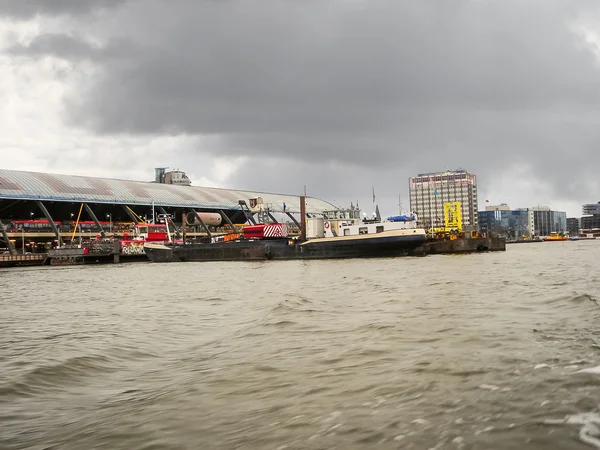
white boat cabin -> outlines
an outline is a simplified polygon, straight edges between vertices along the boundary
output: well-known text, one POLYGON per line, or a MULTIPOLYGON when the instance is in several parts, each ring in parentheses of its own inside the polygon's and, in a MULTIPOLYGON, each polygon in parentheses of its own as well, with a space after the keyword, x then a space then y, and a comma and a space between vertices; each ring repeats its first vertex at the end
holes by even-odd
POLYGON ((315 222, 308 227, 308 238, 346 236, 376 234, 390 231, 405 230, 412 230, 417 229, 417 222, 413 216, 400 216, 384 220, 368 219, 364 214, 361 219, 361 211, 357 208, 349 208, 351 209, 328 211, 324 211, 322 218, 309 219, 315 222))

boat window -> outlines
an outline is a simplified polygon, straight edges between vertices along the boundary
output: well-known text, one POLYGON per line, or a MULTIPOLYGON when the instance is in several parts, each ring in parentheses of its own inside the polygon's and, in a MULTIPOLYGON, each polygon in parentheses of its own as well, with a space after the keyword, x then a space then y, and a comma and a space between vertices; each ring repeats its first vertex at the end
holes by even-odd
POLYGON ((380 233, 384 231, 384 226, 377 226, 376 229, 376 233, 380 233))
POLYGON ((368 234, 368 227, 360 227, 359 230, 359 234, 368 234))
POLYGON ((350 229, 346 228, 345 230, 344 228, 344 236, 349 236, 350 234, 350 229))

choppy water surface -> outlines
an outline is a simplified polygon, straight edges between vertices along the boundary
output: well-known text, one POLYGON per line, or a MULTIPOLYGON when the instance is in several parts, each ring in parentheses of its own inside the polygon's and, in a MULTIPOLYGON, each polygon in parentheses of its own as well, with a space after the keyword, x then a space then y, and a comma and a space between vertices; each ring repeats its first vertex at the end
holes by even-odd
POLYGON ((395 449, 582 449, 600 447, 600 370, 593 370, 600 365, 600 241, 512 245, 506 253, 369 260, 296 262, 145 264, 114 266, 0 270, 0 449, 341 449, 368 448, 395 449))

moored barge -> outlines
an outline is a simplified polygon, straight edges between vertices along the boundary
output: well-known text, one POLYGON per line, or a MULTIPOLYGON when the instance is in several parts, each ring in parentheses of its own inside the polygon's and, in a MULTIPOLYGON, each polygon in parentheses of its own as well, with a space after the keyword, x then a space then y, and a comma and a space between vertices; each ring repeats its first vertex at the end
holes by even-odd
POLYGON ((301 236, 297 239, 290 239, 287 235, 287 228, 285 224, 263 224, 245 227, 242 238, 228 241, 214 242, 175 243, 170 245, 151 243, 145 243, 144 250, 149 259, 154 262, 203 261, 338 259, 404 256, 425 243, 427 239, 425 230, 417 227, 416 220, 405 216, 397 220, 371 221, 360 218, 360 210, 352 209, 335 211, 335 215, 325 214, 323 218, 309 219, 309 238, 307 238, 307 222, 302 214, 301 236))

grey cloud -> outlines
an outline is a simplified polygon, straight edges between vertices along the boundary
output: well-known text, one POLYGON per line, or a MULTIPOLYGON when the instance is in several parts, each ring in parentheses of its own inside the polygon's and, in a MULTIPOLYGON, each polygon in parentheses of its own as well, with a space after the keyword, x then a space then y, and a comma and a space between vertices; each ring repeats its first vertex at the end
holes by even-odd
POLYGON ((129 56, 130 52, 130 43, 124 39, 118 39, 101 46, 90 42, 78 36, 54 33, 37 35, 29 44, 15 43, 6 50, 9 54, 34 58, 45 56, 52 56, 73 61, 84 59, 88 59, 97 61, 105 59, 124 57, 129 56))
POLYGON ((99 47, 93 45, 79 38, 63 34, 45 34, 35 37, 29 45, 21 44, 15 44, 8 49, 9 53, 22 56, 37 57, 48 55, 74 60, 85 58, 95 58, 100 50, 99 47))
MULTIPOLYGON (((201 151, 214 155, 247 156, 282 168, 294 165, 294 185, 307 178, 325 192, 341 196, 359 176, 368 186, 374 179, 392 192, 405 185, 408 174, 464 166, 491 183, 515 164, 531 165, 534 176, 550 182, 557 196, 576 197, 581 187, 593 185, 598 174, 592 169, 600 163, 596 106, 600 100, 600 75, 594 54, 569 28, 572 20, 595 10, 594 2, 561 2, 557 0, 469 2, 409 1, 227 1, 185 1, 133 0, 116 9, 111 20, 86 29, 102 42, 120 38, 131 44, 122 48, 121 58, 99 58, 102 76, 68 101, 68 119, 101 134, 148 134, 177 133, 218 136, 218 143, 201 151)), ((234 182, 251 186, 257 182, 256 171, 241 171, 234 182)), ((70 42, 73 60, 99 50, 70 42)), ((285 170, 274 170, 265 179, 274 184, 289 180, 285 170)))
POLYGON ((110 8, 123 3, 128 0, 0 0, 0 17, 5 16, 20 19, 29 19, 38 15, 45 16, 67 15, 72 16, 86 14, 97 10, 110 8))
POLYGON ((208 3, 204 2, 176 2, 179 12, 176 20, 159 21, 167 12, 156 2, 154 8, 141 1, 147 14, 137 11, 137 32, 147 46, 132 53, 132 64, 110 67, 109 75, 89 97, 99 131, 114 132, 124 129, 143 132, 173 127, 189 133, 305 133, 391 130, 416 115, 444 110, 448 113, 467 110, 533 111, 554 106, 598 102, 599 83, 592 53, 576 48, 575 37, 566 29, 566 12, 556 7, 538 10, 511 2, 475 8, 463 2, 459 8, 434 7, 430 2, 375 2, 350 12, 338 2, 338 8, 317 8, 313 2, 302 6, 271 2, 272 9, 258 9, 249 2, 208 3), (160 23, 161 33, 152 32, 160 23))

